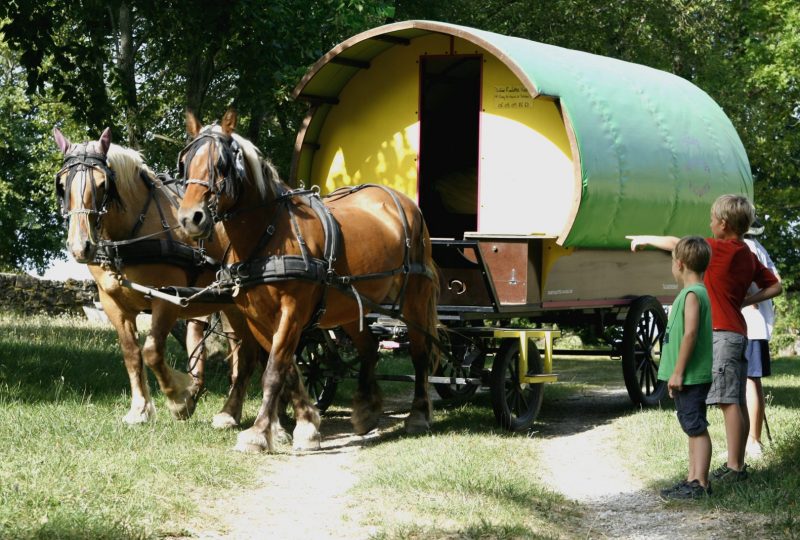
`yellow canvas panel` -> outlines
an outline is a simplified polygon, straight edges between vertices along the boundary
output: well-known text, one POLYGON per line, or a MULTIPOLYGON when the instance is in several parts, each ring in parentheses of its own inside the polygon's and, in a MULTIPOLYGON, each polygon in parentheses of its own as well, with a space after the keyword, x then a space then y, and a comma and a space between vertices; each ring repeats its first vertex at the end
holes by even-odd
POLYGON ((377 183, 389 186, 417 199, 417 162, 419 151, 418 103, 419 97, 419 56, 426 54, 447 54, 451 48, 449 36, 429 35, 412 41, 410 46, 395 46, 372 60, 370 69, 361 70, 340 93, 338 105, 334 106, 327 117, 319 138, 320 149, 315 152, 311 175, 312 183, 320 186, 324 194, 340 187, 368 183, 377 183))
POLYGON ((503 63, 473 43, 443 35, 432 34, 412 40, 410 46, 395 46, 372 60, 370 69, 361 70, 340 93, 339 102, 328 114, 319 136, 319 149, 314 152, 310 178, 325 194, 339 187, 368 183, 388 185, 416 199, 417 195, 419 143, 418 105, 419 101, 419 58, 424 55, 478 54, 483 56, 481 131, 479 175, 479 231, 521 234, 557 234, 563 224, 571 202, 573 182, 569 146, 562 120, 553 101, 542 98, 533 100, 519 81, 503 63), (540 196, 548 192, 548 201, 540 196), (516 206, 509 209, 509 201, 516 206))
POLYGON ((564 124, 555 101, 545 96, 532 97, 523 84, 501 61, 487 53, 485 57, 483 83, 483 109, 481 119, 479 209, 478 229, 482 233, 558 236, 569 217, 575 195, 574 173, 569 141, 564 124))

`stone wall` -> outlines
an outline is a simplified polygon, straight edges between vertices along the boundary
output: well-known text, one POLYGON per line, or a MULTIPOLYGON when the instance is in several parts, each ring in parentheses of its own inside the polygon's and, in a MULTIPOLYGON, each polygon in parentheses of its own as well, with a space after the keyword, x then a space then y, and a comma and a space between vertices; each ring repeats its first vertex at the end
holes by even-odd
POLYGON ((93 280, 81 281, 70 279, 63 282, 59 281, 42 280, 25 274, 18 274, 0 273, 0 310, 29 314, 43 313, 55 315, 65 313, 71 313, 83 315, 83 306, 92 306, 97 297, 97 286, 93 280))

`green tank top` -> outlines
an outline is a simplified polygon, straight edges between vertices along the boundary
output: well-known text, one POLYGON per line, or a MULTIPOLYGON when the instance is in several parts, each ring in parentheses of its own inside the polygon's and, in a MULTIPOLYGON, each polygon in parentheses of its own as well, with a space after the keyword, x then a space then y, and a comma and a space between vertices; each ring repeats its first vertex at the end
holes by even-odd
POLYGON ((697 340, 694 349, 685 369, 683 383, 688 385, 710 383, 712 378, 713 343, 710 300, 705 286, 701 283, 685 287, 676 298, 670 311, 665 335, 662 347, 662 351, 658 374, 658 379, 668 381, 673 372, 677 361, 681 341, 684 334, 684 310, 686 295, 690 292, 695 293, 700 305, 700 314, 697 340))

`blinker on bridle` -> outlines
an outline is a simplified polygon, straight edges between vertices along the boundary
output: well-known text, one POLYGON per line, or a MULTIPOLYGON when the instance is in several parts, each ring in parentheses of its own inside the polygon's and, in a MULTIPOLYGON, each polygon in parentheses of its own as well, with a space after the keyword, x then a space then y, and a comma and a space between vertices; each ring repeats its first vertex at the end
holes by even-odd
POLYGON ((222 221, 224 216, 219 215, 217 211, 220 195, 224 194, 234 199, 233 207, 238 202, 240 182, 245 178, 244 155, 238 142, 231 136, 216 132, 209 127, 202 131, 179 153, 177 167, 179 176, 184 187, 193 184, 204 186, 212 196, 207 205, 214 222, 222 221), (187 163, 191 163, 197 153, 208 143, 207 162, 208 179, 192 178, 187 178, 187 163), (214 159, 214 148, 218 148, 218 156, 215 163, 214 159))
MULTIPOLYGON (((84 145, 83 150, 77 150, 69 153, 64 157, 62 168, 55 174, 55 185, 56 195, 60 202, 62 216, 68 218, 75 214, 97 215, 98 223, 101 216, 106 213, 109 202, 115 199, 115 173, 109 166, 105 155, 87 151, 84 145), (91 207, 84 206, 82 200, 80 208, 70 210, 70 200, 72 184, 79 172, 84 174, 79 175, 80 181, 84 182, 88 181, 91 191, 91 207), (105 175, 107 186, 99 208, 97 204, 97 188, 94 175, 95 170, 105 175), (60 178, 64 173, 68 173, 64 186, 61 185, 60 178)), ((86 186, 81 185, 81 192, 85 192, 86 186)))

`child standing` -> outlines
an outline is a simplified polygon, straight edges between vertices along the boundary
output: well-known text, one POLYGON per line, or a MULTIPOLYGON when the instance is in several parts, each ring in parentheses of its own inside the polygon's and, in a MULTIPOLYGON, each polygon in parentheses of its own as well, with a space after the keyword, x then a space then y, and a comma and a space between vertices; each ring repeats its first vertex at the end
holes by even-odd
MULTIPOLYGON (((754 209, 748 198, 738 195, 722 195, 712 204, 710 226, 713 237, 707 239, 713 253, 704 280, 712 305, 713 349, 712 384, 707 399, 707 404, 718 404, 722 411, 725 425, 727 446, 727 462, 713 472, 711 477, 723 481, 738 481, 748 478, 744 458, 749 425, 745 393, 747 374, 747 362, 745 355, 747 328, 741 309, 746 306, 765 301, 783 292, 780 282, 752 253, 742 239, 756 216, 754 209), (756 283, 757 290, 748 296, 750 283, 756 283)), ((649 245, 671 251, 680 239, 666 236, 629 236, 634 251, 640 246, 649 245)))
MULTIPOLYGON (((771 363, 769 344, 774 322, 774 308, 771 299, 742 309, 742 313, 746 321, 748 336, 746 355, 748 366, 746 396, 750 427, 748 441, 746 445, 746 456, 756 459, 761 457, 763 449, 761 438, 762 428, 765 421, 765 402, 762 385, 762 378, 771 375, 771 363)), ((768 252, 755 237, 763 233, 764 227, 757 218, 745 235, 744 241, 758 259, 763 264, 780 280, 777 269, 768 252)))
POLYGON ((672 253, 672 273, 681 290, 674 302, 669 315, 658 373, 658 379, 667 381, 669 395, 674 399, 678 419, 681 427, 688 437, 688 479, 661 491, 662 497, 670 499, 693 499, 712 494, 708 477, 712 447, 708 429, 706 398, 712 381, 712 326, 710 301, 702 278, 711 257, 711 249, 702 237, 691 236, 680 239, 672 253))

